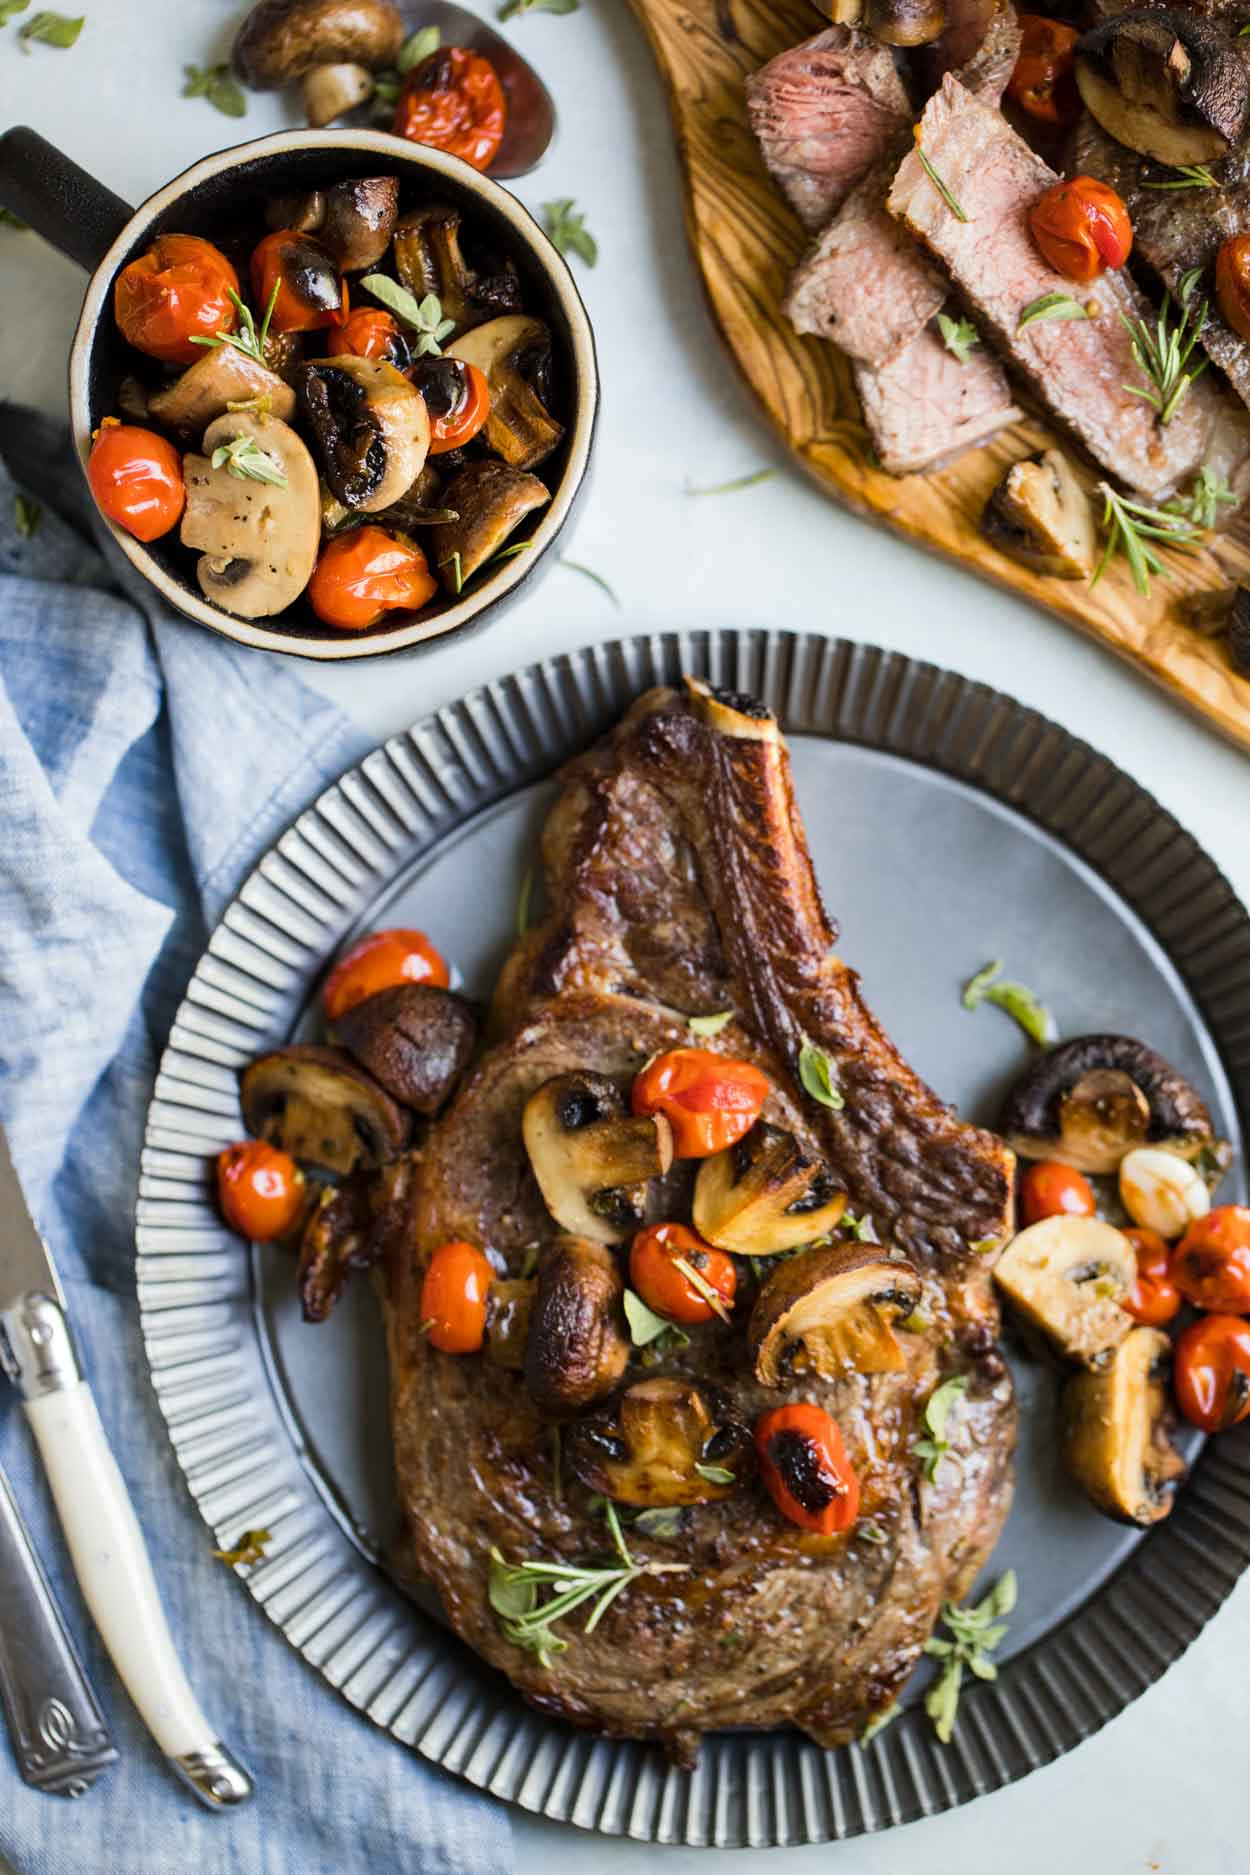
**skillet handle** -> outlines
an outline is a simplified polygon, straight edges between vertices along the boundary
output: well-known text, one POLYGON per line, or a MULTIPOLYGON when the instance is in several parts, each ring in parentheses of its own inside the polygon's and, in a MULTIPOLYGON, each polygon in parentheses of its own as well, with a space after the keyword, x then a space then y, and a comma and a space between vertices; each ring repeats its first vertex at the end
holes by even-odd
POLYGON ((0 204, 87 271, 93 271, 134 212, 131 207, 34 130, 18 125, 0 136, 0 204))

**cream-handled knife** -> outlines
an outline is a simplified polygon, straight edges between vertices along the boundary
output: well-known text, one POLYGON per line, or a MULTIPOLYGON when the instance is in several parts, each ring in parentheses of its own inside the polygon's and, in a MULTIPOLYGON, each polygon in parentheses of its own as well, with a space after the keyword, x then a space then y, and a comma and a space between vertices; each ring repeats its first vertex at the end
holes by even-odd
POLYGON ((5 1141, 0 1131, 0 1364, 18 1389, 42 1459, 84 1598, 118 1673, 146 1725, 176 1771, 209 1809, 229 1809, 252 1795, 251 1777, 221 1742, 198 1705, 175 1650, 137 1519, 102 1427, 91 1390, 78 1365, 69 1328, 64 1297, 49 1250, 29 1214, 5 1141))

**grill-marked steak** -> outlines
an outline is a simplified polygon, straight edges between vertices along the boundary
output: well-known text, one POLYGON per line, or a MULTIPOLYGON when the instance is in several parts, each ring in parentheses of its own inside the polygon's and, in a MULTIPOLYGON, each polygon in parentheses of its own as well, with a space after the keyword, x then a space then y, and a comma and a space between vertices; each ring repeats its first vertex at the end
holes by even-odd
MULTIPOLYGON (((429 1138, 415 1184, 412 1242, 391 1254, 386 1283, 398 1484, 415 1566, 433 1582, 457 1631, 544 1711, 610 1734, 657 1738, 688 1761, 704 1729, 796 1723, 822 1744, 843 1743, 892 1698, 913 1669, 944 1598, 964 1593, 994 1544, 1010 1501, 1014 1411, 1010 1381, 995 1345, 998 1322, 987 1257, 971 1246, 1010 1230, 1012 1156, 997 1138, 960 1123, 904 1063, 862 1002, 855 975, 836 955, 792 797, 788 757, 773 718, 755 702, 695 686, 643 696, 613 733, 567 769, 542 840, 549 911, 511 955, 492 1009, 496 1039, 429 1138), (517 1273, 527 1248, 555 1236, 521 1144, 521 1111, 530 1094, 557 1072, 592 1069, 625 1085, 652 1053, 690 1040, 688 1013, 733 1009, 730 1026, 699 1044, 760 1063, 775 1084, 764 1114, 823 1157, 887 1244, 906 1251, 923 1275, 930 1326, 901 1337, 908 1361, 900 1372, 761 1387, 745 1359, 742 1316, 692 1329, 689 1347, 642 1373, 688 1375, 722 1388, 739 1420, 796 1396, 821 1402, 836 1416, 863 1486, 863 1514, 846 1536, 822 1537, 783 1521, 757 1483, 685 1511, 671 1540, 626 1527, 636 1558, 688 1564, 689 1571, 633 1581, 589 1636, 572 1617, 557 1630, 568 1646, 547 1664, 505 1640, 487 1597, 489 1555, 574 1560, 605 1550, 605 1527, 580 1483, 558 1475, 555 1449, 519 1374, 433 1351, 421 1335, 420 1281, 432 1249, 452 1237, 491 1247, 517 1273), (951 1374, 967 1377, 945 1429, 961 1459, 925 1483, 912 1449, 933 1386, 951 1374), (801 1092, 796 1067, 805 1035, 827 1052, 845 1105, 834 1112, 801 1092)), ((741 1258, 743 1293, 756 1280, 741 1258)))

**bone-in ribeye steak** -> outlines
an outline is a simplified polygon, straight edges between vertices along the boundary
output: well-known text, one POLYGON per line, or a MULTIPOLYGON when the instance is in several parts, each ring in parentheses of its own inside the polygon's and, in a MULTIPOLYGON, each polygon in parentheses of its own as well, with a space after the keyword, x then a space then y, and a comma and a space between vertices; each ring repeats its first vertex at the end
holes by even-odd
POLYGON ((964 1594, 995 1543, 1010 1501, 1015 1412, 987 1259, 971 1246, 1010 1230, 1012 1156, 996 1137, 961 1123, 906 1065, 863 1003, 856 975, 836 954, 793 799, 788 754, 773 717, 749 699, 693 685, 644 695, 611 734, 567 768, 543 837, 548 914, 520 942, 504 970, 493 1006, 494 1041, 431 1134, 418 1169, 410 1240, 392 1252, 385 1280, 398 1486, 407 1526, 405 1560, 434 1584, 457 1632, 543 1711, 608 1734, 655 1738, 688 1762, 706 1729, 794 1723, 824 1745, 843 1743, 893 1698, 914 1667, 944 1598, 964 1594), (605 1550, 604 1522, 577 1481, 557 1477, 554 1446, 520 1374, 431 1350, 421 1333, 420 1286, 428 1255, 449 1238, 491 1247, 518 1273, 527 1248, 557 1235, 528 1166, 520 1122, 526 1098, 555 1073, 591 1068, 626 1085, 651 1054, 691 1042, 688 1014, 730 1009, 734 1020, 698 1045, 760 1064, 775 1084, 764 1114, 826 1159, 858 1216, 871 1216, 884 1243, 908 1256, 924 1277, 929 1328, 907 1336, 904 1371, 824 1381, 807 1374, 775 1390, 758 1384, 745 1353, 743 1314, 691 1330, 690 1346, 657 1368, 632 1362, 625 1383, 654 1373, 687 1375, 722 1390, 743 1422, 788 1399, 815 1399, 837 1418, 863 1489, 861 1518, 845 1536, 821 1537, 784 1521, 757 1482, 685 1511, 671 1540, 626 1530, 636 1557, 689 1564, 689 1573, 644 1577, 627 1587, 590 1636, 571 1618, 559 1629, 568 1646, 547 1665, 506 1641, 487 1598, 489 1556, 576 1560, 605 1550), (967 1379, 945 1429, 960 1458, 926 1483, 912 1449, 933 1387, 955 1374, 967 1379), (845 1105, 833 1111, 802 1093, 797 1068, 805 1036, 827 1053, 845 1105))

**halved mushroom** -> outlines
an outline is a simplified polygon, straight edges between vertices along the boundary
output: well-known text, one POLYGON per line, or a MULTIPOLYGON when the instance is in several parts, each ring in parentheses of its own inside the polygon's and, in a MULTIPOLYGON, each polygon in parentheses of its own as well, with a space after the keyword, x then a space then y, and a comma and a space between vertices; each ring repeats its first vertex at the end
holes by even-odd
POLYGON ((181 544, 200 553, 196 577, 205 596, 234 615, 245 618, 267 617, 282 611, 303 592, 314 570, 320 541, 320 511, 317 473, 309 452, 293 428, 276 417, 235 410, 211 422, 203 437, 203 454, 188 453, 182 460, 187 499, 180 527, 181 544), (213 468, 213 451, 246 436, 267 456, 282 478, 280 485, 237 477, 226 464, 213 468))
POLYGON ((989 541, 1010 557, 1041 574, 1068 579, 1089 579, 1093 573, 1098 542, 1093 508, 1066 456, 1060 450, 1051 449, 1012 465, 992 493, 982 515, 981 530, 989 541))
POLYGON ((909 1262, 889 1258, 880 1246, 851 1242, 811 1248, 779 1264, 766 1279, 749 1318, 748 1337, 758 1380, 769 1387, 788 1384, 797 1376, 812 1372, 829 1379, 850 1371, 868 1374, 900 1370, 907 1365, 891 1326, 911 1313, 920 1300, 923 1286, 919 1274, 909 1262))
POLYGON ((1094 1367, 1123 1340, 1134 1325, 1122 1305, 1137 1275, 1134 1247, 1121 1231, 1095 1218, 1062 1215, 1046 1218, 1016 1234, 994 1266, 994 1278, 1010 1302, 1069 1358, 1094 1367))
POLYGON ((336 1186, 321 1189, 301 1238, 297 1283, 305 1322, 324 1322, 340 1298, 353 1274, 373 1267, 390 1253, 398 1233, 406 1232, 407 1208, 415 1163, 413 1155, 402 1155, 376 1173, 355 1173, 336 1186))
POLYGON ((370 97, 374 89, 373 71, 393 65, 407 33, 402 14, 386 0, 261 0, 240 27, 233 44, 232 63, 237 76, 252 89, 276 89, 300 79, 307 122, 320 128, 370 97))
POLYGON ((484 1351, 488 1360, 505 1369, 520 1372, 524 1370, 532 1314, 537 1292, 537 1281, 531 1278, 500 1278, 491 1283, 488 1293, 484 1351))
POLYGON ((568 1235, 559 1239, 541 1262, 527 1330, 523 1369, 528 1390, 541 1411, 557 1416, 574 1412, 611 1390, 625 1371, 631 1347, 623 1316, 624 1283, 611 1252, 600 1243, 568 1235))
POLYGON ((545 322, 527 315, 513 314, 487 321, 461 336, 446 348, 448 354, 477 366, 486 375, 491 395, 491 408, 484 433, 487 445, 510 465, 523 470, 537 466, 559 445, 565 427, 552 416, 536 386, 544 379, 550 364, 551 336, 545 322))
POLYGON ((1190 1083, 1158 1053, 1128 1036, 1093 1033, 1058 1045, 1037 1056, 1011 1089, 1002 1109, 998 1130, 1018 1156, 1031 1159, 1056 1159, 1089 1173, 1113 1173, 1127 1152, 1147 1142, 1191 1160, 1206 1152, 1222 1156, 1207 1107, 1190 1083))
POLYGON ((1086 34, 1077 44, 1076 81, 1085 106, 1108 134, 1130 149, 1171 167, 1206 164, 1224 157, 1243 134, 1250 111, 1250 88, 1245 65, 1229 34, 1214 21, 1189 10, 1146 7, 1122 12, 1086 34))
POLYGON ((241 1101, 248 1132, 287 1152, 300 1163, 342 1176, 359 1169, 373 1169, 392 1160, 406 1147, 409 1119, 381 1088, 342 1050, 312 1045, 291 1045, 256 1058, 241 1075, 241 1101))
POLYGON ((225 343, 206 349, 173 383, 149 397, 149 416, 173 428, 200 434, 212 420, 226 412, 229 406, 253 399, 268 399, 268 414, 288 422, 295 412, 295 392, 274 372, 236 347, 225 343))
POLYGON ((1139 1325, 1119 1344, 1102 1371, 1076 1374, 1066 1383, 1061 1402, 1061 1452, 1066 1469, 1099 1509, 1118 1521, 1150 1526, 1166 1517, 1172 1508, 1176 1486, 1186 1471, 1185 1462, 1172 1443, 1164 1375, 1171 1348, 1166 1334, 1139 1325))
POLYGON ((271 198, 266 203, 264 214, 266 225, 272 231, 287 230, 303 233, 316 233, 321 227, 325 218, 325 192, 319 188, 271 198))
POLYGON ((664 1115, 628 1116, 620 1091, 609 1078, 590 1072, 571 1072, 547 1080, 526 1102, 521 1130, 533 1172, 550 1213, 564 1229, 602 1244, 615 1244, 645 1222, 645 1186, 647 1180, 667 1173, 673 1161, 672 1129, 664 1115))
POLYGON ((476 1036, 477 1021, 470 1006, 455 993, 429 985, 406 983, 378 993, 347 1010, 335 1023, 338 1039, 394 1100, 424 1115, 433 1115, 444 1103, 469 1062, 476 1036))
POLYGON ((492 459, 469 463, 447 486, 441 498, 446 507, 456 514, 456 520, 440 523, 434 536, 434 556, 445 584, 454 594, 499 551, 527 515, 550 502, 550 492, 537 477, 492 459))
POLYGON ((689 1505, 728 1498, 747 1479, 754 1461, 750 1430, 719 1409, 717 1399, 687 1380, 654 1378, 631 1385, 605 1412, 581 1419, 568 1435, 567 1448, 570 1467, 586 1486, 618 1502, 649 1507, 689 1505))
POLYGON ((761 1121, 741 1141, 704 1161, 697 1175, 693 1203, 693 1219, 696 1230, 710 1243, 743 1255, 773 1255, 829 1234, 845 1210, 848 1194, 838 1187, 827 1164, 805 1151, 790 1132, 761 1121))
POLYGON ((297 397, 313 433, 325 477, 335 495, 352 511, 374 513, 386 508, 403 496, 423 468, 431 436, 427 408, 419 392, 395 367, 384 361, 344 356, 308 362, 296 374, 297 397))

